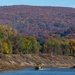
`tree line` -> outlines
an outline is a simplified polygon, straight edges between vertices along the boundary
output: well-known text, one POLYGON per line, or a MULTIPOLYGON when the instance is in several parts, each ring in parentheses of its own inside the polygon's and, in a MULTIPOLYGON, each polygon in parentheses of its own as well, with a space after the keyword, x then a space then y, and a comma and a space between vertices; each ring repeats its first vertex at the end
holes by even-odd
POLYGON ((35 53, 54 53, 56 55, 69 55, 67 56, 71 55, 69 56, 75 56, 75 40, 73 39, 61 38, 57 38, 51 37, 45 40, 40 38, 40 40, 37 40, 35 37, 26 35, 27 36, 21 36, 16 30, 9 26, 0 26, 0 54, 20 54, 35 53), (43 40, 44 40, 42 44, 39 43, 43 40))

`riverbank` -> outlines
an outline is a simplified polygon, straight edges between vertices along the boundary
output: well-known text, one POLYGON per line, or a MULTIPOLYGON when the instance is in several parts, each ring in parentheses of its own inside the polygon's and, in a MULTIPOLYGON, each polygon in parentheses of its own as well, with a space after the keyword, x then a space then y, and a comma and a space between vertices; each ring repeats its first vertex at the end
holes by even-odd
POLYGON ((61 56, 59 55, 57 56, 49 54, 26 54, 22 55, 16 54, 12 54, 14 55, 0 55, 0 71, 9 70, 15 70, 24 68, 29 67, 34 67, 34 64, 38 63, 42 63, 42 66, 45 67, 52 67, 65 68, 65 67, 69 68, 73 66, 75 66, 75 57, 67 56, 61 56))

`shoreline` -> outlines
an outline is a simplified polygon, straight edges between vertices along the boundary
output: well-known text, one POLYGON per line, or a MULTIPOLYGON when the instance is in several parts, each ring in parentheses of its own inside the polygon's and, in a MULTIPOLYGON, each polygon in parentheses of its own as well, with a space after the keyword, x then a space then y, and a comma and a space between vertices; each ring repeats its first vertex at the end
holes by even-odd
MULTIPOLYGON (((29 68, 33 68, 34 70, 34 67, 30 66, 23 66, 25 67, 21 66, 18 66, 18 68, 14 68, 12 67, 10 68, 0 69, 0 72, 11 71, 17 70, 21 70, 29 68)), ((66 67, 62 66, 63 67, 53 67, 47 66, 43 66, 43 68, 67 68, 71 69, 71 67, 67 67, 69 66, 66 67)))
POLYGON ((55 68, 70 68, 74 66, 75 66, 75 57, 71 57, 73 58, 71 59, 67 56, 59 56, 61 55, 57 56, 54 56, 54 57, 49 54, 26 54, 24 55, 15 54, 11 55, 2 55, 0 59, 0 72, 12 70, 18 70, 27 68, 32 67, 34 68, 34 63, 35 65, 38 61, 41 62, 43 67, 49 67, 52 68, 50 67, 55 68))
MULTIPOLYGON (((30 68, 35 68, 32 66, 23 66, 25 67, 21 66, 16 67, 18 68, 13 67, 15 68, 11 67, 12 68, 6 68, 0 69, 0 72, 8 71, 15 70, 20 70, 30 68)), ((64 67, 53 67, 47 66, 43 66, 43 68, 72 68, 67 66, 67 67, 62 66, 64 67)))

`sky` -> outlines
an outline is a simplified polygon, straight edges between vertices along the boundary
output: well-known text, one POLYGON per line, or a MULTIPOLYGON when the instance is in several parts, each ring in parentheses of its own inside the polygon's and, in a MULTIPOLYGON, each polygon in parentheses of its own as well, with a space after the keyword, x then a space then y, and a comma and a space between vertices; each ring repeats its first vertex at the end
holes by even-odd
POLYGON ((0 0, 0 6, 4 6, 15 5, 26 5, 39 6, 53 6, 66 7, 71 7, 75 8, 75 0, 0 0))

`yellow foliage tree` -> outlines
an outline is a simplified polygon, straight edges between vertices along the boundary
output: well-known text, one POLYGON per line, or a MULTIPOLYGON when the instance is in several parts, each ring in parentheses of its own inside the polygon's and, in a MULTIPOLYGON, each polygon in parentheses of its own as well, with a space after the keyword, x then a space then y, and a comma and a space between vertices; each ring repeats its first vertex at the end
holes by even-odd
POLYGON ((73 55, 74 57, 75 53, 75 40, 73 39, 71 39, 70 43, 69 41, 70 47, 70 51, 71 55, 73 55))
POLYGON ((7 54, 10 53, 8 46, 8 45, 5 41, 3 44, 3 53, 7 54))

